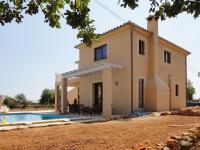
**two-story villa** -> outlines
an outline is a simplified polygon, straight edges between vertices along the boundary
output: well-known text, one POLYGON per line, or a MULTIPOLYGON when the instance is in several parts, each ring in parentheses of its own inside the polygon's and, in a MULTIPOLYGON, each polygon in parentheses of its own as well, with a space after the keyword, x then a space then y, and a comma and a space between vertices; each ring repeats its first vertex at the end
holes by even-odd
POLYGON ((129 22, 106 32, 101 35, 99 41, 93 44, 92 47, 88 47, 84 44, 78 44, 75 48, 79 49, 79 53, 78 70, 67 72, 56 76, 56 97, 55 101, 56 111, 60 110, 62 113, 66 113, 69 102, 68 97, 67 87, 74 87, 78 90, 75 90, 80 104, 95 108, 97 113, 101 113, 105 116, 109 116, 113 114, 126 114, 141 109, 152 111, 157 111, 172 110, 186 106, 186 93, 187 65, 187 57, 190 53, 184 49, 163 38, 159 37, 158 32, 158 20, 147 18, 147 29, 140 27, 133 23, 129 22))

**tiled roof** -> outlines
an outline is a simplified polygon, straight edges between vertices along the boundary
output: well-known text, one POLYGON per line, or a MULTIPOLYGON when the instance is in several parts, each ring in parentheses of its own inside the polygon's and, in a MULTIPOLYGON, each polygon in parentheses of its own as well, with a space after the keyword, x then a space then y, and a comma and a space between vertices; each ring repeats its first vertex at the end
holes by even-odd
MULTIPOLYGON (((143 30, 143 31, 148 33, 152 33, 152 32, 134 23, 130 21, 127 22, 114 28, 100 34, 98 35, 102 36, 112 32, 123 27, 127 25, 131 25, 139 29, 143 30)), ((190 54, 190 52, 179 46, 168 40, 164 38, 159 36, 160 39, 166 42, 171 45, 183 50, 185 52, 189 54, 190 54)), ((81 43, 75 46, 75 47, 79 46, 84 43, 81 43)))
MULTIPOLYGON (((123 27, 127 25, 132 25, 146 32, 151 33, 151 32, 142 27, 140 27, 140 26, 136 24, 131 22, 132 21, 129 21, 123 24, 113 28, 107 31, 100 34, 98 35, 102 36, 112 32, 123 27)), ((80 44, 75 45, 75 47, 79 46, 84 43, 80 43, 80 44)))
POLYGON ((105 32, 99 35, 104 35, 113 31, 120 28, 125 26, 128 25, 132 25, 146 32, 151 33, 151 32, 144 28, 130 21, 128 21, 128 22, 118 26, 105 32))

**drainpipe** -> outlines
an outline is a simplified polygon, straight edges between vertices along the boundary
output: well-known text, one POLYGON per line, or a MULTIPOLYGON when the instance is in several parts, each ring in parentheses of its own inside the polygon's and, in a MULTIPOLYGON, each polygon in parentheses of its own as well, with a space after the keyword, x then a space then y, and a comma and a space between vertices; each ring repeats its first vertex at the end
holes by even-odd
POLYGON ((131 114, 133 111, 133 34, 131 30, 130 34, 131 46, 130 44, 131 48, 130 51, 131 49, 131 114))
POLYGON ((169 78, 169 109, 171 112, 172 108, 172 75, 170 73, 169 78))
POLYGON ((186 100, 186 108, 187 106, 187 56, 185 56, 185 74, 186 72, 185 79, 185 92, 186 96, 185 94, 186 100))

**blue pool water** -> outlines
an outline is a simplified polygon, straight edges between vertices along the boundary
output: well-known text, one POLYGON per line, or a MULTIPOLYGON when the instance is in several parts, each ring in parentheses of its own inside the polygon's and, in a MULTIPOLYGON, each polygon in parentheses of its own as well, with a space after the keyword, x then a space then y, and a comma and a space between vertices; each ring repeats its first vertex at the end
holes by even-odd
POLYGON ((69 115, 68 117, 65 115, 48 114, 32 113, 13 113, 11 114, 0 114, 0 124, 3 123, 4 120, 6 120, 6 123, 20 122, 33 121, 49 120, 52 119, 69 119, 69 115))

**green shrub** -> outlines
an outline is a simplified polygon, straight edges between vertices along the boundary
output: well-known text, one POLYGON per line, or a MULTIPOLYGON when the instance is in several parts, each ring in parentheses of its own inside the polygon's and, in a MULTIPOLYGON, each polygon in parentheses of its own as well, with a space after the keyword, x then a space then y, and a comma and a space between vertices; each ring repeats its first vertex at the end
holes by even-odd
POLYGON ((3 104, 10 108, 10 109, 15 108, 17 108, 17 101, 11 97, 6 97, 3 102, 3 104))

